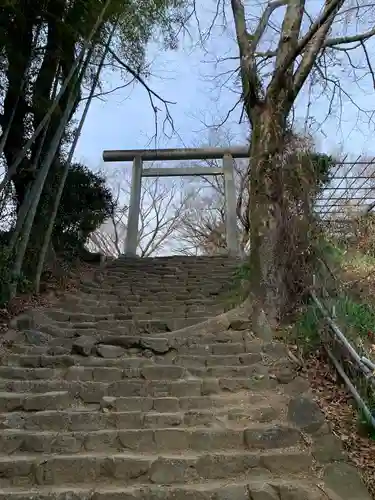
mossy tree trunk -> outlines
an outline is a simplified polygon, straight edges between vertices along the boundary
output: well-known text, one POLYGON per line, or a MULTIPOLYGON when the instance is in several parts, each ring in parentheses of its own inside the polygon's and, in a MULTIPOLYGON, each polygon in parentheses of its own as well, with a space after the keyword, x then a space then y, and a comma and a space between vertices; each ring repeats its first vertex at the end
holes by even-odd
POLYGON ((257 109, 253 116, 253 123, 250 153, 249 219, 250 223, 250 289, 253 297, 253 317, 254 329, 258 331, 266 327, 264 323, 266 317, 270 328, 276 327, 285 304, 285 283, 284 276, 285 270, 282 264, 282 256, 284 249, 283 213, 288 210, 287 201, 284 197, 283 168, 281 157, 284 145, 285 118, 283 114, 278 111, 276 106, 268 104, 257 109))
POLYGON ((290 212, 294 210, 287 180, 287 166, 283 160, 288 130, 288 117, 298 95, 327 40, 327 35, 336 15, 343 4, 343 0, 332 0, 326 3, 323 10, 305 34, 301 34, 302 21, 305 12, 303 0, 275 0, 268 3, 254 28, 250 33, 247 24, 243 0, 231 0, 240 60, 240 71, 244 105, 251 127, 251 144, 249 154, 249 180, 250 257, 250 293, 253 299, 252 316, 254 330, 261 335, 268 334, 277 326, 286 308, 289 295, 287 275, 289 271, 291 255, 289 228, 290 212), (285 6, 278 47, 266 55, 261 53, 259 47, 261 40, 269 25, 270 19, 275 10, 285 6), (267 73, 271 64, 273 68, 267 77, 269 84, 265 87, 261 70, 264 59, 268 60, 267 73))

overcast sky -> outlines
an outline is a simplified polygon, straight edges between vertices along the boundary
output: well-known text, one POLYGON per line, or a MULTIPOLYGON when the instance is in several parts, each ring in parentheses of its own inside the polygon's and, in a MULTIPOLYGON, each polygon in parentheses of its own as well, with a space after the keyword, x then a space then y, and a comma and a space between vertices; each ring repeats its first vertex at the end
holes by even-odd
MULTIPOLYGON (((186 35, 180 38, 179 47, 175 52, 162 50, 159 43, 151 42, 147 52, 151 75, 147 80, 149 87, 165 99, 174 103, 168 106, 176 131, 166 130, 170 137, 163 134, 162 123, 165 117, 164 104, 155 99, 154 103, 158 108, 158 126, 156 139, 155 118, 147 92, 139 83, 116 91, 94 101, 90 109, 76 152, 75 158, 95 170, 104 167, 107 173, 117 172, 116 179, 122 182, 129 178, 131 163, 102 164, 102 152, 106 149, 126 149, 180 147, 194 147, 207 145, 209 136, 207 126, 218 125, 238 100, 240 87, 233 77, 228 80, 229 72, 238 66, 238 49, 235 42, 232 15, 228 10, 227 23, 225 31, 217 22, 203 48, 198 42, 199 38, 195 21, 189 27, 190 37, 186 35), (123 167, 128 171, 122 178, 123 167)), ((338 76, 346 92, 330 104, 331 95, 326 88, 305 86, 296 103, 293 121, 296 131, 301 132, 306 127, 313 136, 318 150, 329 154, 346 153, 352 161, 360 155, 375 156, 374 127, 368 113, 362 111, 373 107, 374 88, 370 77, 359 79, 338 60, 338 64, 327 69, 328 75, 338 76)), ((239 106, 230 116, 224 127, 224 134, 230 134, 232 144, 243 144, 248 134, 247 124, 239 125, 241 110, 239 106)), ((204 0, 205 8, 198 11, 202 31, 210 25, 213 18, 213 4, 217 0, 204 0)), ((103 77, 105 92, 125 85, 120 73, 104 72, 103 77)), ((271 29, 270 37, 265 36, 263 50, 270 50, 279 39, 271 29)), ((276 25, 282 21, 283 12, 278 10, 273 20, 276 25)), ((321 3, 312 0, 308 3, 313 12, 321 3)), ((341 23, 338 31, 333 30, 332 36, 343 35, 341 23)), ((251 14, 256 20, 256 10, 250 9, 251 14)), ((358 54, 359 59, 363 62, 363 54, 358 54)), ((351 52, 356 64, 356 53, 351 52)), ((261 8, 258 2, 254 8, 261 8)))
MULTIPOLYGON (((151 88, 166 99, 175 103, 169 106, 176 131, 170 138, 165 137, 159 126, 157 143, 157 147, 192 147, 206 141, 207 134, 205 124, 219 123, 237 100, 238 94, 234 94, 232 83, 220 89, 225 77, 219 75, 234 67, 235 61, 231 60, 217 65, 214 60, 220 57, 237 56, 236 46, 233 40, 232 17, 228 12, 229 29, 224 34, 220 27, 216 27, 204 50, 197 44, 197 32, 193 21, 190 31, 195 39, 185 36, 180 39, 179 49, 175 51, 162 51, 159 44, 151 44, 148 51, 148 59, 151 63, 152 76, 147 81, 151 88)), ((97 99, 92 104, 76 153, 76 159, 84 162, 92 168, 97 168, 101 163, 102 150, 107 149, 126 149, 155 147, 155 121, 147 93, 141 85, 137 85, 116 91, 101 100, 97 99)), ((361 83, 361 87, 350 82, 350 75, 346 80, 352 98, 345 98, 340 109, 335 105, 331 111, 329 118, 325 120, 329 102, 321 94, 319 100, 317 92, 308 110, 310 117, 309 122, 319 150, 332 154, 341 149, 354 156, 360 154, 372 155, 375 150, 373 143, 373 127, 364 121, 364 116, 358 121, 358 111, 349 99, 354 98, 357 106, 364 107, 373 101, 373 89, 370 80, 361 83)), ((234 142, 242 142, 247 129, 238 125, 240 109, 231 116, 226 126, 230 131, 234 142)), ((308 103, 307 87, 299 98, 295 121, 300 130, 304 126, 308 103)), ((105 91, 124 84, 120 74, 104 73, 105 91)), ((200 13, 200 19, 203 29, 212 20, 212 7, 200 13)), ((159 125, 165 116, 162 103, 155 101, 159 108, 159 125)))

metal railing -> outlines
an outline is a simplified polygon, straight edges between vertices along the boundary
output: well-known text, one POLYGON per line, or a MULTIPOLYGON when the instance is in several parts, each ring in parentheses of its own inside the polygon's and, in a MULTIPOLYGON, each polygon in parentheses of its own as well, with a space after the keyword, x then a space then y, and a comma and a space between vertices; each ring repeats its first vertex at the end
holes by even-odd
POLYGON ((323 284, 317 285, 316 277, 314 276, 312 289, 310 295, 315 305, 319 311, 327 327, 324 331, 321 338, 323 347, 332 363, 335 368, 353 397, 359 409, 363 412, 366 422, 375 429, 375 410, 369 406, 369 401, 373 400, 375 403, 375 364, 364 355, 359 354, 335 320, 336 312, 334 300, 323 284), (330 301, 330 306, 325 303, 326 299, 330 301))
MULTIPOLYGON (((373 399, 375 404, 375 364, 364 355, 359 354, 335 320, 336 316, 336 308, 335 301, 322 283, 318 286, 315 274, 313 277, 313 286, 310 292, 311 298, 318 310, 327 327, 327 329, 321 339, 322 345, 334 367, 342 379, 369 425, 375 429, 375 408, 370 408, 368 399, 373 399), (329 306, 325 303, 330 300, 329 306)), ((250 244, 245 246, 243 258, 248 256, 250 244)))

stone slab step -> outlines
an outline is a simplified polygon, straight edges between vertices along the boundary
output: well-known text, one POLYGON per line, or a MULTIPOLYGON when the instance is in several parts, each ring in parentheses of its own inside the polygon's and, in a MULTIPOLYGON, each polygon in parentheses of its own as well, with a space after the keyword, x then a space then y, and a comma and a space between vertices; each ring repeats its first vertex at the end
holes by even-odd
POLYGON ((93 431, 78 431, 74 432, 56 431, 48 431, 0 430, 0 449, 2 453, 14 456, 18 453, 23 455, 39 453, 48 454, 70 454, 92 452, 105 452, 116 453, 129 451, 156 454, 164 454, 168 452, 202 452, 226 450, 238 452, 242 450, 267 450, 297 447, 303 445, 303 439, 299 430, 280 424, 254 424, 244 429, 234 429, 224 428, 220 429, 195 427, 191 428, 174 428, 173 414, 168 423, 167 414, 157 415, 147 414, 148 421, 144 429, 112 429, 93 431), (164 424, 171 424, 158 428, 148 428, 161 417, 164 419, 164 424))
POLYGON ((195 295, 208 297, 214 295, 218 295, 233 287, 233 277, 227 274, 216 274, 216 276, 202 276, 198 278, 182 276, 174 276, 174 278, 163 278, 160 276, 152 276, 149 274, 142 276, 133 275, 133 279, 130 275, 125 276, 120 274, 111 276, 107 281, 106 277, 100 282, 85 282, 80 285, 80 290, 89 295, 104 293, 114 295, 116 294, 126 296, 132 294, 134 295, 139 294, 152 300, 152 293, 156 293, 160 292, 171 298, 175 295, 175 300, 193 297, 195 295))
POLYGON ((212 425, 232 427, 244 426, 254 422, 271 422, 281 418, 283 405, 261 403, 256 406, 248 405, 237 406, 233 405, 229 407, 222 402, 222 406, 211 410, 200 409, 180 410, 179 401, 172 398, 162 398, 154 400, 145 397, 144 403, 145 411, 134 410, 116 411, 108 411, 110 397, 106 399, 108 406, 103 407, 103 411, 79 411, 73 407, 72 411, 62 411, 16 412, 0 414, 0 429, 5 429, 45 431, 96 431, 108 429, 131 429, 177 427, 212 426, 212 425), (149 409, 145 403, 150 402, 149 409), (153 411, 155 407, 160 411, 153 411))
MULTIPOLYGON (((202 318, 206 318, 219 315, 225 311, 225 306, 220 305, 192 307, 186 306, 182 307, 176 305, 176 307, 171 306, 168 310, 162 311, 162 306, 157 303, 152 306, 146 307, 129 306, 129 312, 112 314, 113 317, 102 318, 94 315, 94 313, 90 314, 87 318, 81 317, 78 315, 74 316, 70 313, 59 316, 46 311, 46 316, 54 321, 64 322, 68 325, 72 324, 76 325, 82 323, 89 322, 99 323, 116 321, 141 321, 141 322, 153 320, 159 322, 167 321, 168 325, 173 325, 177 318, 180 323, 184 319, 197 319, 202 321, 202 318), (64 316, 71 319, 63 319, 64 316), (56 319, 58 317, 61 319, 56 319)), ((111 316, 110 314, 105 316, 111 316)))
POLYGON ((37 327, 41 332, 57 336, 67 337, 68 338, 76 336, 76 334, 85 335, 86 330, 95 331, 98 335, 103 334, 112 334, 131 335, 137 333, 157 333, 172 332, 210 319, 213 315, 206 315, 198 317, 180 317, 166 318, 161 320, 153 319, 138 319, 136 323, 132 320, 117 320, 93 322, 71 323, 70 322, 54 321, 50 323, 40 322, 37 327))
POLYGON ((205 269, 207 268, 179 270, 178 269, 170 270, 162 269, 156 270, 129 269, 125 272, 119 269, 108 269, 102 277, 98 276, 90 280, 85 280, 88 284, 89 282, 98 283, 104 276, 104 280, 110 279, 115 282, 124 283, 124 276, 133 278, 136 283, 142 286, 142 278, 147 277, 154 283, 162 283, 169 282, 177 287, 179 283, 191 283, 208 282, 214 284, 220 281, 228 281, 235 273, 235 271, 220 267, 221 268, 205 269))
POLYGON ((221 366, 193 367, 185 368, 178 365, 164 365, 160 364, 154 365, 150 364, 141 368, 131 368, 123 369, 115 367, 99 367, 75 366, 65 369, 41 368, 34 368, 0 367, 0 384, 3 379, 9 380, 52 380, 56 379, 63 380, 79 380, 89 382, 93 381, 100 382, 110 382, 129 379, 154 380, 180 380, 190 375, 202 378, 205 377, 243 377, 259 375, 267 375, 268 371, 268 367, 262 364, 258 363, 256 364, 241 366, 221 366))
POLYGON ((76 355, 70 355, 68 354, 52 356, 54 355, 28 354, 7 354, 2 357, 2 365, 9 367, 38 368, 67 368, 72 366, 91 367, 116 367, 126 369, 139 368, 143 366, 151 364, 152 360, 140 357, 130 357, 122 359, 114 359, 102 358, 94 356, 84 357, 76 355))
POLYGON ((264 376, 268 374, 268 367, 259 363, 255 363, 251 365, 241 366, 219 366, 197 367, 190 367, 188 370, 189 374, 199 377, 250 377, 259 375, 264 376))
MULTIPOLYGON (((218 344, 222 345, 239 344, 243 345, 241 353, 248 352, 252 352, 246 350, 246 343, 249 343, 249 349, 252 344, 252 334, 249 332, 229 330, 212 333, 202 333, 199 327, 197 325, 196 335, 189 333, 189 338, 182 341, 180 337, 174 335, 173 333, 164 335, 167 337, 174 338, 180 341, 179 353, 181 348, 186 346, 190 348, 195 345, 213 346, 218 344)), ((240 352, 225 352, 222 346, 223 352, 213 352, 213 354, 234 354, 240 352)))
POLYGON ((241 391, 232 393, 225 393, 200 396, 162 397, 155 398, 141 397, 118 397, 104 396, 101 402, 102 408, 106 408, 112 411, 140 411, 144 412, 151 411, 155 411, 159 413, 168 412, 213 410, 222 409, 227 409, 229 412, 232 407, 241 407, 248 408, 249 404, 252 409, 261 407, 272 402, 280 404, 285 400, 282 395, 278 396, 264 390, 260 392, 241 391))
MULTIPOLYGON (((215 355, 211 354, 201 355, 192 354, 160 356, 154 356, 151 358, 143 357, 140 351, 139 356, 115 358, 104 358, 96 356, 83 357, 78 355, 63 354, 51 355, 47 352, 54 352, 54 348, 48 348, 48 346, 25 346, 21 344, 12 344, 12 354, 4 355, 1 361, 2 365, 0 369, 0 377, 13 378, 6 375, 10 368, 17 370, 25 370, 24 372, 18 371, 17 378, 26 378, 31 369, 36 369, 43 370, 52 369, 61 370, 77 365, 84 367, 101 367, 105 368, 116 367, 120 369, 134 369, 150 365, 161 365, 169 363, 186 368, 220 367, 225 366, 249 366, 264 361, 265 354, 259 353, 249 353, 230 355, 215 355)), ((45 378, 40 370, 41 377, 37 374, 31 378, 45 378)), ((206 353, 205 349, 197 351, 206 353)), ((276 358, 280 361, 283 358, 276 358)), ((59 348, 56 352, 60 352, 59 348)))
POLYGON ((234 262, 222 260, 223 261, 209 261, 211 260, 193 262, 188 260, 184 262, 180 261, 160 264, 154 262, 149 264, 143 263, 128 264, 122 261, 118 260, 105 268, 105 272, 108 273, 118 269, 123 271, 131 272, 133 269, 136 273, 143 272, 147 272, 155 274, 160 273, 164 274, 168 272, 175 274, 197 274, 196 269, 198 268, 200 272, 209 272, 232 269, 236 269, 239 265, 241 261, 234 262))
MULTIPOLYGON (((31 381, 32 380, 51 380, 55 379, 64 380, 75 380, 103 382, 110 382, 128 379, 159 380, 178 380, 183 378, 188 373, 186 369, 177 365, 154 365, 150 364, 141 368, 127 368, 123 369, 115 367, 103 367, 73 366, 65 369, 43 368, 28 368, 5 366, 0 366, 0 384, 2 379, 31 381)), ((248 371, 252 374, 262 372, 254 367, 254 371, 248 371)), ((233 369, 252 368, 251 367, 233 367, 233 369)), ((222 371, 223 367, 214 367, 211 369, 217 369, 222 371)), ((238 372, 238 376, 243 376, 247 373, 238 372)), ((231 373, 231 368, 228 366, 227 374, 231 373)), ((213 376, 217 373, 210 374, 208 371, 208 376, 213 376)))
POLYGON ((228 307, 227 300, 221 300, 219 296, 211 299, 201 299, 180 301, 160 299, 151 301, 143 300, 141 306, 139 299, 132 299, 127 298, 126 302, 115 300, 90 300, 83 298, 77 297, 74 301, 66 300, 55 305, 60 309, 55 309, 55 313, 47 314, 47 309, 43 312, 48 317, 57 321, 68 321, 67 316, 72 322, 89 321, 100 321, 106 319, 130 319, 134 316, 138 317, 149 312, 162 319, 167 315, 173 314, 169 317, 182 317, 191 311, 208 311, 210 316, 219 314, 228 307))
MULTIPOLYGON (((277 350, 273 353, 267 351, 267 344, 263 348, 255 343, 234 343, 196 344, 184 345, 177 347, 173 338, 130 337, 124 338, 115 336, 102 339, 109 345, 131 345, 131 338, 136 342, 142 341, 145 350, 149 346, 161 352, 152 358, 142 356, 142 349, 135 349, 139 356, 129 356, 129 352, 124 352, 125 357, 112 359, 95 356, 86 356, 66 354, 59 354, 55 355, 47 354, 48 350, 56 348, 45 346, 30 346, 30 353, 16 353, 10 352, 4 353, 1 357, 1 364, 5 366, 32 368, 62 368, 77 365, 128 368, 139 368, 151 363, 164 364, 170 361, 181 366, 188 367, 244 365, 254 364, 268 358, 272 360, 287 359, 285 348, 277 350), (163 355, 170 350, 174 350, 174 344, 179 353, 163 355)), ((68 349, 74 342, 65 340, 68 349)))
POLYGON ((225 336, 220 337, 220 333, 216 343, 192 343, 179 346, 178 351, 179 358, 184 359, 193 355, 199 362, 201 355, 207 360, 207 364, 236 364, 236 362, 227 362, 228 359, 237 359, 239 355, 241 364, 248 364, 247 359, 251 358, 250 364, 264 359, 259 355, 264 355, 271 359, 278 359, 287 357, 287 350, 285 345, 281 343, 276 343, 262 342, 258 340, 241 340, 241 332, 233 332, 232 341, 218 341, 221 339, 226 340, 225 336))
MULTIPOLYGON (((224 347, 217 347, 213 354, 237 354, 247 352, 259 352, 262 348, 262 343, 253 339, 253 335, 248 331, 225 330, 214 333, 204 333, 197 325, 196 332, 189 333, 188 339, 171 331, 140 332, 134 333, 123 331, 109 332, 106 330, 98 330, 92 323, 87 323, 84 328, 78 331, 70 327, 63 329, 59 327, 57 321, 53 324, 45 324, 45 330, 41 335, 39 332, 40 341, 38 345, 51 345, 58 346, 60 342, 72 342, 72 337, 83 336, 88 336, 102 343, 112 343, 113 339, 117 339, 117 345, 121 345, 124 347, 131 347, 131 341, 137 342, 144 341, 152 342, 153 340, 161 342, 161 339, 168 343, 170 347, 177 347, 181 353, 181 349, 188 349, 188 352, 200 345, 204 345, 207 352, 216 345, 222 345, 237 344, 236 351, 234 346, 229 348, 233 351, 225 352, 224 347), (223 352, 219 351, 221 348, 223 352)), ((269 351, 275 350, 280 351, 279 344, 285 350, 285 346, 281 343, 272 344, 264 344, 264 348, 269 347, 269 351)), ((153 323, 160 329, 168 328, 166 322, 155 322, 153 323)), ((146 326, 148 321, 144 321, 146 326)), ((40 327, 38 331, 43 331, 40 327)), ((39 334, 35 331, 35 335, 39 334)))
MULTIPOLYGON (((182 283, 180 287, 173 287, 174 280, 162 284, 156 283, 152 284, 150 283, 146 288, 143 284, 138 287, 132 286, 132 293, 140 295, 151 300, 153 299, 153 294, 157 293, 159 300, 163 299, 163 301, 173 300, 182 303, 197 296, 198 291, 202 297, 218 296, 229 290, 233 280, 229 280, 220 284, 214 281, 210 286, 204 280, 198 281, 194 284, 190 283, 182 283)), ((80 285, 80 294, 85 294, 94 300, 102 300, 106 299, 111 300, 118 298, 126 299, 129 295, 129 290, 126 286, 114 287, 108 287, 104 288, 100 286, 85 285, 80 285)), ((144 281, 149 281, 147 277, 144 281)))
MULTIPOLYGON (((164 364, 171 362, 176 365, 186 368, 195 367, 218 366, 246 366, 261 362, 266 356, 262 353, 248 353, 221 355, 208 354, 208 350, 216 350, 216 345, 210 346, 206 351, 205 346, 196 346, 192 350, 193 354, 186 354, 178 355, 177 353, 166 356, 162 355, 149 358, 142 356, 142 352, 139 352, 139 356, 115 358, 92 356, 83 357, 79 355, 71 355, 67 346, 67 349, 44 346, 35 346, 19 344, 12 344, 12 354, 3 355, 1 361, 2 365, 2 369, 1 373, 5 373, 8 367, 16 368, 18 367, 27 369, 36 368, 67 368, 75 365, 97 367, 139 368, 151 364, 164 364), (66 354, 60 354, 52 355, 47 353, 57 353, 66 351, 66 354), (200 352, 204 354, 194 354, 200 352)), ((184 352, 190 352, 187 348, 184 352)))
MULTIPOLYGON (((216 394, 201 396, 161 397, 145 397, 103 396, 98 403, 97 409, 101 408, 105 411, 116 412, 147 412, 154 411, 159 413, 168 412, 178 412, 227 409, 238 407, 248 408, 249 404, 252 409, 263 407, 270 402, 277 405, 281 404, 285 401, 285 397, 281 394, 278 396, 272 392, 263 390, 259 392, 240 391, 240 392, 216 394)), ((18 402, 17 397, 25 397, 26 393, 22 393, 15 396, 11 393, 5 393, 5 400, 14 401, 13 406, 9 406, 9 410, 5 410, 2 416, 6 418, 8 411, 14 412, 14 418, 18 418, 16 413, 24 411, 21 406, 18 410, 18 402)), ((79 415, 80 411, 85 415, 89 411, 85 406, 80 409, 74 407, 74 414, 79 415)), ((35 395, 35 400, 41 401, 39 394, 29 395, 30 397, 35 395)), ((20 425, 26 422, 25 415, 19 415, 23 420, 20 425)), ((45 412, 47 421, 50 413, 47 409, 45 412)), ((30 420, 33 420, 33 414, 29 413, 30 420)), ((73 399, 67 397, 67 403, 73 399)), ((40 411, 44 414, 44 410, 35 410, 40 411)), ((42 420, 43 415, 39 416, 42 420)), ((11 417, 10 422, 14 421, 11 417)), ((52 414, 55 415, 52 408, 52 414)), ((1 420, 3 426, 4 420, 1 420)))
POLYGON ((125 276, 133 278, 135 283, 142 285, 142 278, 147 277, 154 282, 170 282, 177 286, 180 281, 189 281, 194 282, 205 281, 205 277, 210 283, 214 283, 214 278, 215 277, 221 278, 227 281, 234 272, 228 271, 227 267, 221 266, 210 269, 204 267, 198 268, 187 269, 177 268, 170 269, 166 268, 140 268, 136 269, 128 268, 125 272, 112 268, 108 268, 103 273, 95 275, 90 278, 83 278, 80 280, 84 283, 97 283, 108 277, 119 278, 119 282, 121 283, 121 277, 125 276))
POLYGON ((56 486, 68 484, 84 484, 93 486, 104 481, 120 480, 127 485, 138 484, 170 485, 177 484, 198 483, 203 481, 224 479, 228 480, 240 477, 249 480, 258 478, 260 474, 269 475, 270 480, 274 473, 281 474, 308 473, 312 466, 312 457, 303 449, 284 449, 280 450, 249 452, 242 451, 236 452, 184 453, 186 454, 141 455, 130 453, 109 454, 105 453, 93 453, 62 455, 24 455, 0 456, 0 488, 15 486, 56 486))
POLYGON ((67 391, 42 391, 38 394, 32 394, 25 392, 19 393, 15 392, 0 392, 0 412, 29 411, 52 410, 58 410, 66 408, 70 405, 71 399, 67 391))
MULTIPOLYGON (((271 358, 277 359, 281 357, 286 357, 287 351, 285 344, 281 342, 264 342, 259 340, 253 339, 249 332, 245 332, 229 330, 224 332, 219 332, 216 334, 207 334, 200 337, 190 337, 185 343, 177 336, 176 341, 180 340, 180 344, 178 347, 178 354, 201 355, 213 354, 216 355, 235 355, 249 353, 262 353, 271 358)), ((172 334, 165 338, 174 338, 172 334)))
POLYGON ((118 269, 113 269, 109 270, 103 275, 92 279, 82 280, 86 286, 94 286, 101 282, 108 284, 107 279, 115 285, 129 287, 129 282, 135 284, 134 289, 143 289, 147 290, 147 280, 151 283, 153 287, 170 285, 177 289, 183 290, 183 286, 197 287, 200 283, 202 285, 201 292, 207 287, 214 287, 218 288, 221 285, 233 285, 233 278, 235 275, 235 271, 223 268, 219 269, 211 269, 200 268, 200 269, 180 271, 180 272, 164 270, 155 271, 138 269, 133 270, 129 269, 125 271, 118 269))
MULTIPOLYGON (((255 500, 314 500, 331 500, 329 496, 322 491, 322 487, 305 480, 298 479, 286 481, 282 479, 270 478, 268 473, 251 481, 247 480, 234 482, 224 481, 211 481, 206 483, 172 487, 166 486, 155 486, 145 485, 130 487, 115 484, 101 485, 95 488, 87 487, 40 487, 36 489, 24 488, 12 488, 0 490, 0 500, 255 500)), ((344 499, 337 496, 335 500, 354 500, 349 496, 344 499)), ((360 500, 371 500, 369 496, 363 498, 360 500)))
POLYGON ((168 301, 168 306, 164 306, 165 302, 155 302, 148 304, 143 302, 141 307, 138 300, 134 300, 134 303, 127 302, 125 306, 114 305, 105 309, 103 306, 81 302, 78 308, 68 306, 60 305, 61 309, 51 310, 49 309, 43 312, 47 317, 55 321, 69 321, 73 323, 112 320, 129 320, 135 318, 143 319, 142 315, 147 319, 150 315, 155 319, 161 321, 166 318, 183 317, 190 315, 197 317, 218 315, 225 310, 225 304, 219 305, 217 299, 209 302, 198 301, 197 304, 181 304, 168 301), (77 312, 73 309, 84 310, 86 313, 77 312))
POLYGON ((235 392, 243 390, 250 390, 269 389, 277 385, 276 381, 264 375, 255 377, 241 378, 214 378, 183 380, 172 381, 168 380, 152 380, 148 381, 134 380, 122 380, 110 383, 98 382, 84 382, 60 380, 44 380, 32 381, 14 380, 8 381, 4 379, 0 380, 0 390, 7 393, 47 393, 59 391, 68 391, 72 398, 76 396, 86 403, 99 403, 104 396, 123 396, 160 397, 203 396, 225 392, 235 392))

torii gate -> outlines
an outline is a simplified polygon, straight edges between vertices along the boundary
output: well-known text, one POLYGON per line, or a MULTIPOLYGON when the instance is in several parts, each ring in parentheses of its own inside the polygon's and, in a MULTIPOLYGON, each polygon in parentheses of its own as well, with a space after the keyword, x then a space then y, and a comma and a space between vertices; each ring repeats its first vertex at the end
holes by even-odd
POLYGON ((237 230, 236 199, 236 190, 234 180, 233 158, 249 158, 249 146, 238 146, 227 148, 201 148, 146 150, 103 150, 103 162, 133 161, 129 214, 124 255, 130 257, 135 257, 137 248, 141 193, 141 177, 199 176, 220 175, 224 176, 226 215, 226 237, 228 253, 234 256, 239 255, 239 248, 237 230), (222 166, 217 168, 200 166, 190 167, 158 168, 143 168, 143 161, 154 161, 216 159, 222 158, 222 166))

